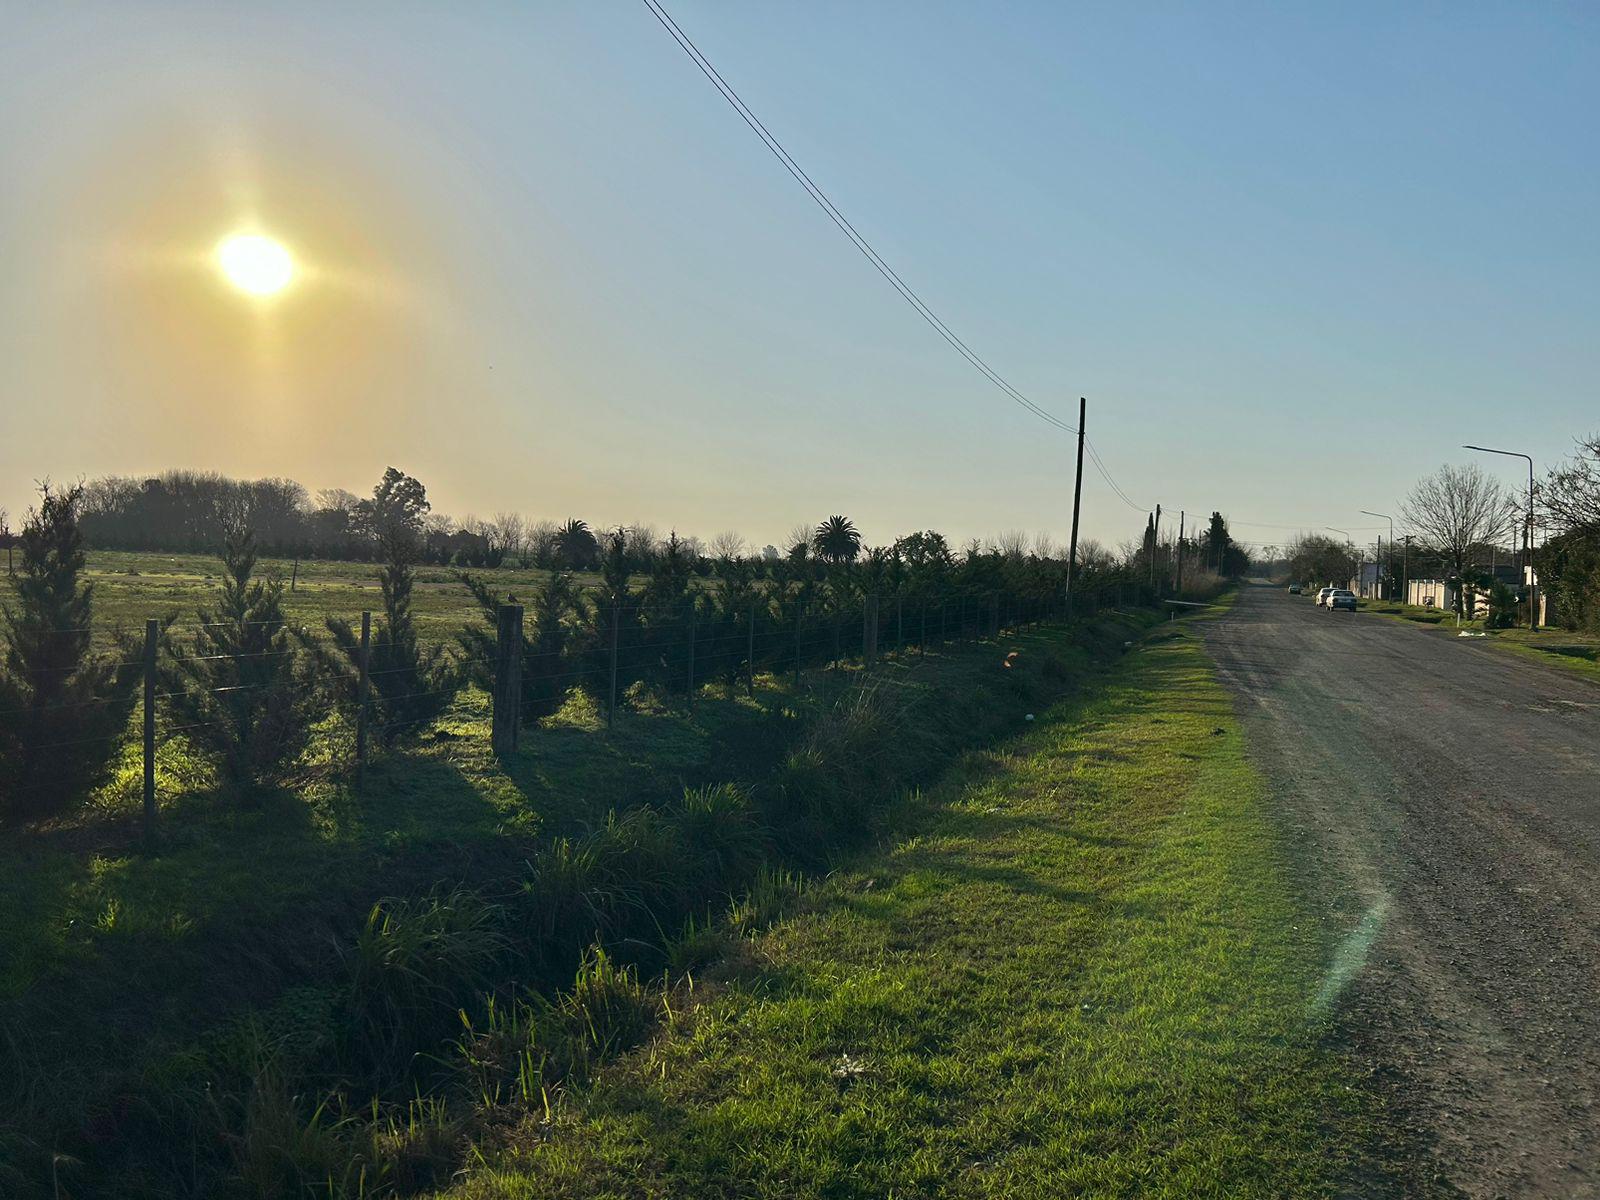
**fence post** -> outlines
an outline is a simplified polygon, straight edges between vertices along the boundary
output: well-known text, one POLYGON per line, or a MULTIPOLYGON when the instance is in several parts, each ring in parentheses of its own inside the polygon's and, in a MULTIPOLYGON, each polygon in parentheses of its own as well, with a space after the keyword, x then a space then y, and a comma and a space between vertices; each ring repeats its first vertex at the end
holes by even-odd
POLYGON ((686 673, 686 703, 692 706, 694 700, 695 674, 695 624, 693 599, 689 603, 688 638, 686 673))
POLYGON ((155 619, 147 619, 146 626, 143 665, 143 808, 146 837, 154 838, 156 826, 155 771, 155 711, 157 650, 160 622, 155 619))
POLYGON ((754 667, 756 614, 753 604, 749 611, 747 637, 747 687, 748 695, 753 698, 754 694, 754 667))
POLYGON ((491 740, 492 751, 498 755, 511 753, 517 748, 520 723, 520 677, 523 609, 521 605, 503 604, 498 608, 497 643, 492 713, 491 740))
POLYGON ((614 593, 613 598, 613 614, 610 649, 609 684, 607 712, 607 729, 613 728, 617 699, 618 665, 618 649, 620 618, 620 598, 614 593))
POLYGON ((801 680, 803 614, 803 605, 797 602, 796 611, 794 686, 797 692, 800 686, 801 680))
POLYGON ((367 758, 367 735, 370 681, 370 643, 371 611, 362 611, 357 707, 356 750, 356 782, 358 788, 362 786, 367 758))

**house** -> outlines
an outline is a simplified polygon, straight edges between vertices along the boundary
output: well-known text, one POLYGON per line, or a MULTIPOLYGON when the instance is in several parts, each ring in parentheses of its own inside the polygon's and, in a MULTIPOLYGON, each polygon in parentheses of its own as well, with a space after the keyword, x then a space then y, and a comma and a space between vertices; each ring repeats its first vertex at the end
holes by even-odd
MULTIPOLYGON (((1435 578, 1413 578, 1407 581, 1405 601, 1413 605, 1453 610, 1456 599, 1456 589, 1449 581, 1435 578)), ((1537 586, 1537 575, 1529 568, 1511 564, 1499 564, 1481 573, 1511 589, 1517 596, 1519 603, 1525 603, 1528 578, 1537 586)), ((1487 587, 1471 587, 1462 610, 1469 619, 1488 614, 1489 592, 1487 587)), ((1548 596, 1541 590, 1539 595, 1540 625, 1548 624, 1548 596)))

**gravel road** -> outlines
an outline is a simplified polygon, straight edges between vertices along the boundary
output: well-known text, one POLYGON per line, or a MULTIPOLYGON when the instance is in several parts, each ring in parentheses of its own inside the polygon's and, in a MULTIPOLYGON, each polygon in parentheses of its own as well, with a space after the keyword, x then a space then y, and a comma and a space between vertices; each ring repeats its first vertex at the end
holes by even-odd
POLYGON ((1327 612, 1278 588, 1250 587, 1225 617, 1206 624, 1206 640, 1237 703, 1252 752, 1271 784, 1277 811, 1307 868, 1310 885, 1345 933, 1321 998, 1332 1007, 1353 1058, 1369 1070, 1397 1120, 1396 1144, 1406 1148, 1383 1172, 1393 1178, 1353 1183, 1352 1194, 1600 1198, 1600 752, 1600 687, 1578 675, 1376 615, 1327 612))

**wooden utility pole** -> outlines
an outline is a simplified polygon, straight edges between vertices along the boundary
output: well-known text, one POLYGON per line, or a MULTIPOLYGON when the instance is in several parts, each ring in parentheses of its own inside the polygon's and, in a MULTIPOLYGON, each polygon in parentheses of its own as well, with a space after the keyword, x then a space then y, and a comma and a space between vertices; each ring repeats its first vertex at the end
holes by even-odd
MULTIPOLYGON (((1161 506, 1159 502, 1155 511, 1152 532, 1150 560, 1150 581, 1153 589, 1156 589, 1156 580, 1155 561, 1159 544, 1159 527, 1161 515, 1161 506)), ((1157 595, 1159 598, 1159 592, 1157 588, 1157 595)))
POLYGON ((1072 614, 1072 585, 1076 559, 1079 525, 1086 419, 1086 398, 1080 396, 1080 410, 1077 433, 1076 467, 1072 518, 1066 580, 1066 615, 1070 618, 1072 614))

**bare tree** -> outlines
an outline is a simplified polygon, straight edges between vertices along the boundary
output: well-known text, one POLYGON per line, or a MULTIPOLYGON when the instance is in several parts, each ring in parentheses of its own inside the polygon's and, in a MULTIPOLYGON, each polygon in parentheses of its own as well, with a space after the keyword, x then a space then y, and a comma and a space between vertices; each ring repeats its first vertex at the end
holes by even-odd
POLYGON ((1033 555, 1041 560, 1053 560, 1065 558, 1064 548, 1057 544, 1050 534, 1043 531, 1034 535, 1032 540, 1031 551, 1033 555))
POLYGON ((493 523, 494 532, 491 540, 506 558, 520 557, 523 551, 525 538, 525 521, 521 514, 513 512, 498 512, 493 523))
POLYGON ((547 565, 552 561, 560 531, 558 524, 551 519, 542 519, 530 523, 527 528, 525 539, 524 566, 534 565, 543 566, 547 565))
POLYGON ((720 559, 738 559, 743 556, 745 548, 744 538, 736 532, 729 530, 715 535, 709 544, 711 556, 720 559))
POLYGON ((7 553, 7 575, 14 575, 13 560, 13 537, 8 524, 8 512, 0 507, 0 543, 4 543, 7 553))
POLYGON ((1455 466, 1446 464, 1434 474, 1419 481, 1400 508, 1413 532, 1443 556, 1464 586, 1456 588, 1456 611, 1462 612, 1465 579, 1475 560, 1475 551, 1506 533, 1509 500, 1502 486, 1477 465, 1455 466))
POLYGON ((991 548, 1009 561, 1018 561, 1026 557, 1028 546, 1028 536, 1023 532, 1014 530, 1001 533, 991 543, 991 548))
POLYGON ((802 523, 791 528, 784 541, 783 548, 788 556, 792 558, 804 558, 809 555, 814 531, 812 526, 802 523))
POLYGON ((1592 434, 1578 441, 1578 452, 1573 460, 1550 471, 1543 490, 1546 509, 1556 529, 1562 533, 1580 529, 1600 532, 1600 434, 1592 434))

